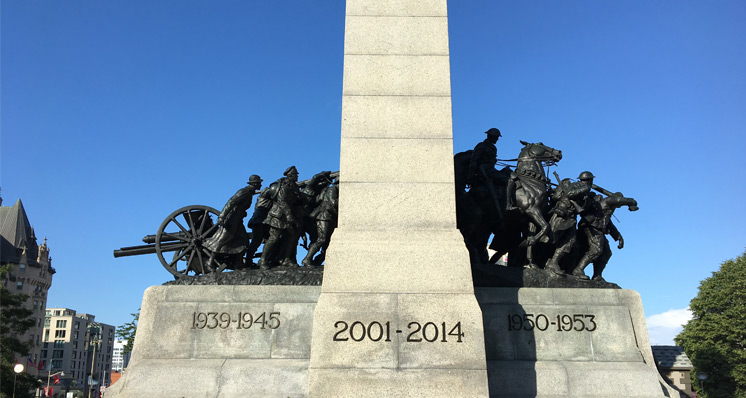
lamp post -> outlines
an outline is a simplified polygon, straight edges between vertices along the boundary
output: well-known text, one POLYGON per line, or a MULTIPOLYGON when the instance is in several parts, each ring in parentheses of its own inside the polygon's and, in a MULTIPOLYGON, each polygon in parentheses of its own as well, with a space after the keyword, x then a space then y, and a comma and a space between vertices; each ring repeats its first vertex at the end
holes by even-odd
MULTIPOLYGON (((93 348, 91 360, 91 370, 89 378, 89 387, 88 398, 92 398, 91 397, 93 386, 93 380, 95 361, 96 350, 96 346, 101 344, 101 336, 97 333, 95 337, 91 337, 90 344, 93 345, 93 348)), ((100 325, 96 323, 93 323, 94 326, 98 326, 100 332, 100 325)))
POLYGON ((702 392, 704 396, 705 394, 705 389, 704 382, 708 377, 708 376, 705 372, 701 372, 701 371, 696 373, 696 378, 701 381, 700 382, 702 388, 702 392))
MULTIPOLYGON (((50 381, 51 377, 58 375, 63 376, 65 375, 64 371, 57 372, 55 373, 51 373, 51 370, 48 373, 47 381, 47 385, 46 392, 50 391, 49 390, 50 385, 50 381)), ((51 368, 51 366, 49 367, 51 368)), ((46 396, 46 393, 45 394, 46 396)))
POLYGON ((12 397, 15 398, 16 381, 17 375, 23 372, 24 370, 24 365, 22 364, 16 364, 14 367, 14 377, 13 392, 12 397))

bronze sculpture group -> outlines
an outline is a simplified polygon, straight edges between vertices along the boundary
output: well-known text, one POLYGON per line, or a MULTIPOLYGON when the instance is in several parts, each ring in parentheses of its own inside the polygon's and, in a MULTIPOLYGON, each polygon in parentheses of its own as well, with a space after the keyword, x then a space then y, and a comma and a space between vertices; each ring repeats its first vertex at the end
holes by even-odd
MULTIPOLYGON (((612 254, 606 235, 610 235, 622 249, 625 240, 610 218, 618 207, 627 206, 630 211, 638 210, 636 201, 619 193, 613 193, 594 184, 594 175, 588 171, 581 172, 577 181, 562 179, 554 172, 557 183, 552 183, 543 169, 562 160, 562 152, 544 144, 520 141, 523 145, 518 157, 503 162, 516 161, 516 166, 497 169, 497 143, 502 135, 497 128, 485 132, 487 137, 472 150, 454 155, 457 226, 463 236, 473 268, 496 263, 503 255, 508 254, 508 266, 546 270, 547 275, 605 282, 602 273, 612 254), (592 279, 585 275, 585 268, 593 263, 592 279), (488 247, 496 252, 492 257, 488 256, 488 247)), ((337 224, 339 189, 339 172, 323 171, 304 181, 298 181, 299 171, 292 165, 285 170, 282 177, 262 190, 262 179, 257 175, 250 176, 249 181, 230 198, 220 212, 208 206, 194 205, 178 209, 166 218, 155 235, 149 235, 142 239, 147 245, 122 248, 114 252, 115 257, 155 253, 165 268, 177 278, 219 272, 225 269, 312 269, 323 264, 332 234, 337 224), (299 266, 296 259, 299 242, 307 251, 299 266), (252 215, 244 228, 244 220, 255 196, 256 201, 252 215)))
MULTIPOLYGON (((298 241, 302 239, 308 252, 302 262, 304 267, 313 267, 322 265, 329 240, 337 222, 338 174, 326 171, 317 174, 307 181, 298 182, 298 172, 294 165, 284 171, 284 176, 259 193, 254 212, 247 225, 252 231, 250 240, 240 221, 240 228, 235 228, 228 218, 222 217, 223 213, 240 212, 244 204, 230 199, 226 205, 218 221, 218 231, 214 236, 219 237, 223 234, 230 235, 241 242, 241 245, 214 246, 210 249, 218 254, 241 247, 242 260, 234 265, 235 269, 256 267, 265 270, 275 267, 299 267, 296 261, 298 241), (256 265, 252 260, 263 243, 263 247, 256 265)), ((257 176, 252 176, 259 180, 259 186, 252 191, 253 195, 261 186, 261 179, 257 176)), ((249 205, 252 197, 248 196, 249 205)), ((253 187, 250 180, 249 187, 253 187)))
POLYGON ((562 152, 541 143, 520 142, 524 145, 517 159, 515 170, 507 166, 499 170, 494 167, 498 163, 496 143, 502 134, 495 127, 485 132, 488 137, 472 150, 456 154, 454 158, 458 228, 462 233, 473 265, 494 263, 508 253, 508 266, 543 268, 558 276, 570 275, 581 280, 603 281, 602 273, 612 254, 606 235, 610 235, 622 249, 624 240, 610 218, 618 207, 627 206, 630 211, 638 210, 636 201, 619 193, 612 193, 593 184, 594 176, 590 171, 581 172, 576 183, 568 179, 560 180, 556 173, 557 183, 553 185, 544 171, 544 166, 552 166, 562 159, 562 152), (586 276, 584 270, 593 262, 593 278, 586 276), (488 256, 488 247, 496 252, 492 257, 488 256), (602 196, 591 191, 596 189, 602 196))

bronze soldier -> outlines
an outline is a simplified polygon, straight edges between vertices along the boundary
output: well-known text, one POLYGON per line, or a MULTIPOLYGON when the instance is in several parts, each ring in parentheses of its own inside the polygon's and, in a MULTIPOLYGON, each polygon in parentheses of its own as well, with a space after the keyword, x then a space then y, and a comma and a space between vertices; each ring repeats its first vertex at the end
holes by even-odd
POLYGON ((469 186, 481 182, 487 183, 491 181, 490 177, 495 171, 495 165, 497 161, 497 149, 496 144, 501 136, 500 130, 496 128, 491 128, 485 132, 487 138, 476 145, 473 151, 469 164, 467 177, 469 186))
POLYGON ((581 219, 578 225, 579 231, 583 233, 587 239, 588 248, 571 274, 581 279, 586 280, 590 279, 585 275, 584 270, 590 262, 594 264, 593 280, 604 281, 602 273, 612 254, 606 234, 610 235, 618 244, 618 248, 622 249, 624 245, 623 237, 611 220, 611 217, 616 209, 627 204, 629 211, 638 211, 637 203, 634 199, 625 197, 620 193, 615 193, 605 198, 592 192, 588 194, 587 206, 581 213, 581 219))
POLYGON ((305 266, 309 266, 320 265, 324 260, 329 241, 334 229, 336 228, 338 215, 338 198, 339 194, 338 181, 335 179, 331 186, 326 186, 316 198, 318 205, 310 212, 310 217, 315 220, 316 226, 316 240, 311 243, 306 256, 301 263, 305 266), (314 256, 321 251, 318 257, 314 261, 314 256))
POLYGON ((269 228, 269 234, 265 242, 262 254, 257 264, 260 269, 269 269, 269 263, 277 261, 281 266, 298 267, 295 257, 297 243, 301 226, 302 214, 302 209, 300 201, 300 191, 297 184, 298 178, 298 172, 295 166, 291 166, 284 173, 285 177, 277 181, 277 193, 272 205, 264 222, 269 228))
POLYGON ((549 223, 553 233, 554 243, 554 252, 552 258, 546 263, 546 268, 556 274, 560 275, 564 275, 559 263, 564 256, 570 252, 576 240, 576 230, 577 216, 583 209, 587 195, 590 193, 594 176, 589 171, 585 171, 580 174, 578 182, 573 183, 568 179, 562 180, 553 195, 554 206, 550 211, 551 217, 549 223))
MULTIPOLYGON (((219 227, 216 233, 211 237, 205 241, 204 245, 211 253, 209 264, 214 260, 215 255, 241 255, 237 258, 242 258, 247 246, 249 240, 249 236, 243 226, 243 220, 247 214, 247 210, 251 205, 252 199, 257 190, 261 189, 262 179, 257 175, 251 175, 247 183, 248 185, 238 191, 227 201, 218 218, 217 223, 219 227)), ((239 268, 239 263, 234 265, 239 268)))

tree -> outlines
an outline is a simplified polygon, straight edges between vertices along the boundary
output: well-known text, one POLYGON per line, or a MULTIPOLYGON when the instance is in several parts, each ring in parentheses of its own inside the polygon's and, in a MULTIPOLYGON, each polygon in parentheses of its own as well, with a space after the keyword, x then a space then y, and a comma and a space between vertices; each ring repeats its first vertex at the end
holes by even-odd
MULTIPOLYGON (((32 342, 23 342, 17 337, 22 335, 36 323, 32 316, 33 311, 24 307, 28 296, 21 294, 13 294, 0 283, 0 395, 9 397, 13 395, 14 381, 15 377, 15 397, 33 397, 31 391, 39 386, 36 377, 24 372, 16 376, 13 369, 16 362, 26 365, 32 342)), ((5 281, 12 266, 8 264, 0 267, 0 281, 5 281)))
POLYGON ((703 397, 746 397, 746 250, 741 256, 724 262, 718 271, 701 282, 698 294, 690 303, 693 318, 685 325, 683 330, 675 339, 676 344, 682 346, 693 364, 692 381, 699 395, 703 397), (696 378, 697 372, 704 372, 707 376, 703 386, 696 378))
POLYGON ((127 341, 123 351, 123 355, 132 352, 138 322, 140 313, 139 308, 137 313, 130 313, 133 317, 132 321, 119 326, 116 329, 116 335, 121 339, 127 341))

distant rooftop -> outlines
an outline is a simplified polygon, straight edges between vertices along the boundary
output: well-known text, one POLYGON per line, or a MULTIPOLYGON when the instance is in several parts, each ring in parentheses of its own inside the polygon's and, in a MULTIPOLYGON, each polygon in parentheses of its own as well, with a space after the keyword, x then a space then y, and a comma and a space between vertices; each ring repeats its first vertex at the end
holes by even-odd
POLYGON ((36 259, 38 252, 38 248, 35 235, 29 221, 21 200, 19 198, 13 206, 0 206, 0 246, 0 261, 4 263, 17 263, 24 248, 26 248, 29 265, 36 265, 36 259))
POLYGON ((693 365, 681 346, 652 346, 654 358, 658 367, 664 369, 692 369, 693 365))

